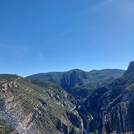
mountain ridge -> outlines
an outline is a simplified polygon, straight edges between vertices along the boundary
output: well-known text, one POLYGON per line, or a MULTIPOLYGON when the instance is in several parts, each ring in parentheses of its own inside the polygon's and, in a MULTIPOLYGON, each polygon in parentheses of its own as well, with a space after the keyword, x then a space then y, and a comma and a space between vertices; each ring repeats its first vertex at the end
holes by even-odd
POLYGON ((128 75, 132 73, 134 73, 134 61, 131 61, 129 64, 129 65, 126 72, 125 71, 124 76, 128 75))
POLYGON ((55 73, 53 74, 57 73, 62 74, 62 73, 66 73, 74 71, 79 71, 87 73, 96 71, 100 71, 111 70, 117 70, 125 72, 127 70, 115 68, 107 68, 105 69, 99 69, 101 70, 97 69, 93 69, 89 71, 87 71, 80 69, 71 69, 67 71, 57 71, 43 72, 37 73, 30 75, 26 76, 25 78, 35 75, 42 74, 51 74, 55 73))
POLYGON ((49 81, 55 83, 59 85, 68 92, 72 94, 74 96, 79 100, 84 98, 92 92, 96 87, 98 82, 103 81, 112 81, 114 79, 123 75, 125 71, 124 70, 116 69, 109 69, 97 70, 93 70, 89 72, 86 72, 78 69, 74 69, 66 72, 59 72, 41 73, 37 74, 26 77, 28 79, 36 79, 45 81, 49 81))

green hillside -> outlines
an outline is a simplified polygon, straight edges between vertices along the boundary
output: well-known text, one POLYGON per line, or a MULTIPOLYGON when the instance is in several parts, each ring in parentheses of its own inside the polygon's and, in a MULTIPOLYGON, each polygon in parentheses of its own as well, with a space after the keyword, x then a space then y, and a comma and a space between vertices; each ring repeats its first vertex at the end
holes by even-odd
POLYGON ((55 83, 59 85, 68 92, 72 94, 75 98, 80 99, 82 99, 86 97, 93 92, 96 87, 98 83, 98 82, 105 81, 111 81, 118 77, 122 76, 123 75, 125 71, 124 70, 114 69, 95 70, 88 72, 87 72, 80 70, 76 69, 66 72, 60 72, 42 73, 33 75, 26 77, 29 79, 36 79, 40 80, 49 81, 55 83))
POLYGON ((55 134, 69 133, 76 134, 74 133, 82 134, 82 121, 80 117, 77 113, 78 112, 71 112, 71 110, 74 106, 73 101, 73 97, 72 97, 60 87, 55 84, 53 84, 49 82, 31 81, 23 78, 16 75, 0 75, 0 109, 1 107, 0 116, 0 120, 2 120, 6 123, 16 131, 16 133, 37 134, 50 134, 48 133, 55 134))

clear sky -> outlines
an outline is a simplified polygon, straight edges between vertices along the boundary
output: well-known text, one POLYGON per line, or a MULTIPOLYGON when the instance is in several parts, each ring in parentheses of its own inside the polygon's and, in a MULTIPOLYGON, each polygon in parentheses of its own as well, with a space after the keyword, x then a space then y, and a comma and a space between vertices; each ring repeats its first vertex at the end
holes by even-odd
POLYGON ((24 76, 41 72, 62 71, 66 71, 72 69, 81 69, 87 71, 94 69, 117 68, 126 69, 130 61, 134 60, 134 0, 0 0, 0 73, 9 73, 16 74, 24 76))

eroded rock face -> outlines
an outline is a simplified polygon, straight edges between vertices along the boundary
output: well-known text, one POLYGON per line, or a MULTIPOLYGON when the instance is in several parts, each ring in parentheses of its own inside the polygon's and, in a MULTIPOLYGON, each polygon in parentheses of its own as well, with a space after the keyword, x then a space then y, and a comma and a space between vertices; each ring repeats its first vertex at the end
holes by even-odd
POLYGON ((45 86, 45 89, 36 85, 32 84, 27 80, 22 78, 18 78, 11 79, 12 77, 7 76, 5 77, 9 79, 8 80, 4 79, 1 83, 0 96, 0 120, 1 120, 10 125, 15 130, 14 133, 25 134, 50 134, 48 133, 55 134, 82 134, 83 128, 83 124, 82 120, 78 114, 74 112, 72 113, 68 107, 70 107, 71 103, 67 101, 67 97, 68 95, 64 90, 62 95, 61 97, 62 89, 55 89, 55 84, 53 88, 52 87, 50 87, 54 85, 47 85, 47 89, 45 86), (48 90, 52 89, 52 93, 48 90), (58 121, 60 121, 60 123, 58 126, 58 121), (50 98, 49 92, 51 96, 50 98), (60 103, 60 99, 62 100, 60 103), (53 98, 52 100, 51 97, 53 98))
POLYGON ((15 79, 12 81, 0 81, 0 82, 2 85, 2 89, 3 91, 7 91, 9 87, 10 88, 17 88, 17 84, 16 83, 18 79, 19 81, 20 77, 18 76, 19 77, 15 79))
POLYGON ((68 112, 68 117, 69 119, 75 127, 70 127, 70 128, 62 122, 61 121, 61 120, 58 121, 57 126, 56 126, 58 130, 64 134, 82 134, 83 128, 83 123, 81 119, 77 116, 71 113, 70 115, 68 112), (81 129, 78 129, 79 128, 81 129))
POLYGON ((134 131, 134 113, 133 115, 134 109, 134 75, 132 70, 134 69, 134 62, 132 62, 129 67, 126 73, 123 77, 117 79, 110 84, 109 85, 101 84, 100 85, 96 91, 85 101, 84 105, 87 110, 93 115, 96 123, 97 129, 100 134, 103 133, 111 133, 115 130, 117 134, 123 133, 130 132, 134 131))
POLYGON ((14 128, 16 133, 25 134, 37 134, 35 127, 34 127, 35 125, 33 121, 33 116, 34 112, 29 113, 28 115, 24 115, 23 110, 20 105, 20 102, 15 99, 14 96, 11 97, 5 100, 1 100, 0 103, 1 104, 0 107, 1 108, 0 115, 0 119, 7 123, 13 128, 14 128))
POLYGON ((124 76, 126 76, 132 73, 134 73, 134 61, 133 61, 131 62, 130 62, 127 70, 124 74, 124 76))
POLYGON ((56 84, 50 82, 37 80, 30 80, 30 82, 34 84, 39 86, 44 89, 44 93, 45 91, 47 95, 48 95, 49 99, 53 100, 56 104, 61 106, 64 107, 72 108, 74 106, 71 104, 76 104, 76 102, 74 98, 74 97, 69 94, 62 88, 56 84))
POLYGON ((14 81, 12 81, 8 83, 4 83, 2 86, 2 90, 4 91, 7 91, 8 88, 16 88, 17 86, 16 82, 14 81))

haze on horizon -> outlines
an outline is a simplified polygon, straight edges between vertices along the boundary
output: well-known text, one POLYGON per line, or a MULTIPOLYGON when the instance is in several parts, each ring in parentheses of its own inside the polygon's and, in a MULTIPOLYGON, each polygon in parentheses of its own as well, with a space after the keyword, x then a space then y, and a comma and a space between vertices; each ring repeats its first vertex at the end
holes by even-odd
POLYGON ((71 0, 65 1, 59 0, 55 1, 43 0, 35 1, 37 0, 11 0, 13 1, 5 0, 0 0, 0 51, 0 73, 10 73, 25 76, 32 74, 43 72, 48 72, 65 71, 73 69, 81 69, 87 71, 94 69, 117 68, 122 69, 126 69, 130 61, 134 60, 133 52, 134 48, 134 5, 134 0, 71 0))

